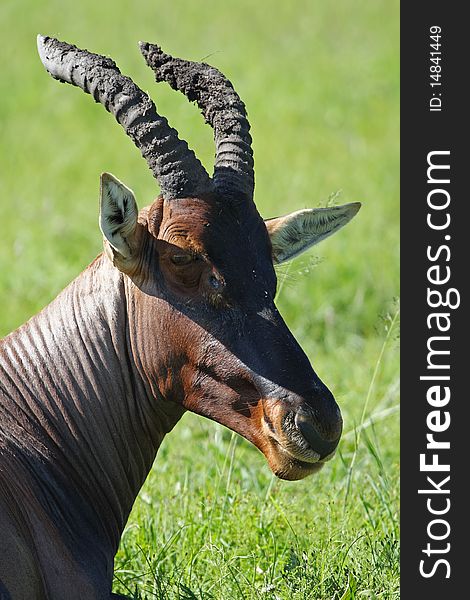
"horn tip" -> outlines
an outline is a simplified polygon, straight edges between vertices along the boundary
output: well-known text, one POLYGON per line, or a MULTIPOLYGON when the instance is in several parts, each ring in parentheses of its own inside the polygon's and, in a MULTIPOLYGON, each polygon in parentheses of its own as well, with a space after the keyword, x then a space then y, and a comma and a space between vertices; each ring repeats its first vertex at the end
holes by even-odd
POLYGON ((41 50, 44 46, 48 38, 48 37, 41 34, 38 34, 37 37, 37 44, 38 50, 41 50))
POLYGON ((141 52, 147 62, 150 60, 154 60, 158 57, 160 59, 167 58, 171 58, 167 54, 163 52, 163 51, 159 45, 148 42, 140 41, 139 46, 141 52))
POLYGON ((144 56, 146 56, 152 51, 161 50, 158 46, 145 41, 139 41, 139 48, 141 52, 144 56))
POLYGON ((40 58, 43 64, 45 64, 46 56, 46 47, 47 43, 50 38, 48 36, 44 36, 38 33, 37 38, 37 47, 39 55, 40 58))

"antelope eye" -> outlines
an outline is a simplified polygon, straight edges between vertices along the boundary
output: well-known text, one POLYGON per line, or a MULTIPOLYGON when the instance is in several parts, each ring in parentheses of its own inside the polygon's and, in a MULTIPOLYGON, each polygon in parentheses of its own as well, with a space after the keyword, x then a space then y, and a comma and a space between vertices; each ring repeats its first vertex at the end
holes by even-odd
POLYGON ((194 261, 195 259, 196 258, 192 255, 187 253, 179 253, 171 256, 171 260, 174 265, 178 266, 182 266, 187 265, 194 261))

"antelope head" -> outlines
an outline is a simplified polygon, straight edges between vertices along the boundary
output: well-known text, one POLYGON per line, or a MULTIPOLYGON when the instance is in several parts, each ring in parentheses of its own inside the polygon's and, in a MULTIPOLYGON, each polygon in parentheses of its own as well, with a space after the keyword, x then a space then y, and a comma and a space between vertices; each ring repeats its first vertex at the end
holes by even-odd
POLYGON ((125 280, 129 335, 133 361, 156 402, 177 402, 181 407, 214 420, 243 435, 263 452, 273 472, 282 479, 298 480, 318 470, 335 452, 342 430, 342 416, 332 394, 318 376, 275 307, 276 277, 274 266, 299 254, 344 226, 358 211, 360 203, 298 211, 285 216, 263 221, 253 201, 254 183, 253 155, 246 110, 230 82, 216 69, 206 64, 173 58, 154 45, 142 42, 140 51, 160 82, 165 81, 199 106, 207 123, 213 127, 216 151, 213 177, 209 176, 193 152, 157 111, 151 99, 117 68, 111 59, 84 51, 51 38, 39 36, 38 45, 43 64, 53 77, 81 88, 112 113, 141 152, 160 185, 161 195, 150 205, 139 212, 132 191, 108 173, 101 176, 100 222, 106 255, 125 280))

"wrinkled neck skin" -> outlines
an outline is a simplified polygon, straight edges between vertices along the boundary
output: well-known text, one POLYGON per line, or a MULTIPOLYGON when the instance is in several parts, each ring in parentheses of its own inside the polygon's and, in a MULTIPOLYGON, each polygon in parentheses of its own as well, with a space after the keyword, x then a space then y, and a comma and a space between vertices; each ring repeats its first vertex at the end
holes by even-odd
POLYGON ((24 498, 24 509, 18 508, 19 513, 30 511, 26 527, 31 529, 39 558, 49 549, 40 546, 44 538, 40 515, 46 514, 50 537, 63 536, 68 551, 79 562, 94 561, 111 581, 113 560, 125 524, 135 499, 149 471, 165 434, 171 430, 184 412, 182 406, 166 400, 146 382, 134 360, 128 320, 129 282, 102 254, 44 310, 0 343, 0 453, 10 457, 10 475, 4 471, 6 486, 10 485, 11 497, 24 498))

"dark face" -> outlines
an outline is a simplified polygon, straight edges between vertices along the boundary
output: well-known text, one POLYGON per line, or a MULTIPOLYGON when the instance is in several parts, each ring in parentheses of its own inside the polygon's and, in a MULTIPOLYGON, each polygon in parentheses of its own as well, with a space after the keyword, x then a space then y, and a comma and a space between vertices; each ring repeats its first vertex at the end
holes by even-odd
POLYGON ((165 53, 156 45, 141 42, 140 48, 157 81, 164 81, 196 103, 214 132, 215 158, 212 178, 166 120, 159 116, 151 99, 127 77, 123 76, 113 61, 51 38, 38 36, 38 48, 43 65, 54 78, 83 88, 112 113, 139 149, 160 185, 163 198, 141 212, 137 224, 137 206, 132 192, 111 174, 101 174, 100 224, 105 240, 105 251, 115 266, 127 274, 130 339, 135 360, 153 390, 154 397, 182 404, 185 408, 220 422, 249 439, 265 454, 273 471, 284 479, 299 479, 317 470, 336 448, 342 429, 341 414, 330 392, 318 378, 273 304, 277 284, 272 260, 286 261, 343 227, 359 211, 359 203, 299 211, 263 222, 253 205, 254 175, 250 128, 243 102, 224 75, 207 64, 178 59, 165 53), (244 198, 238 205, 233 198, 244 198))
POLYGON ((144 377, 149 381, 155 397, 182 404, 188 410, 215 420, 244 436, 264 453, 273 472, 282 479, 300 479, 318 470, 334 452, 341 434, 342 422, 340 411, 331 393, 317 376, 275 307, 276 277, 273 265, 270 239, 265 225, 253 204, 238 206, 208 198, 200 199, 157 200, 140 214, 137 234, 138 252, 130 273, 129 318, 133 347, 144 377))

